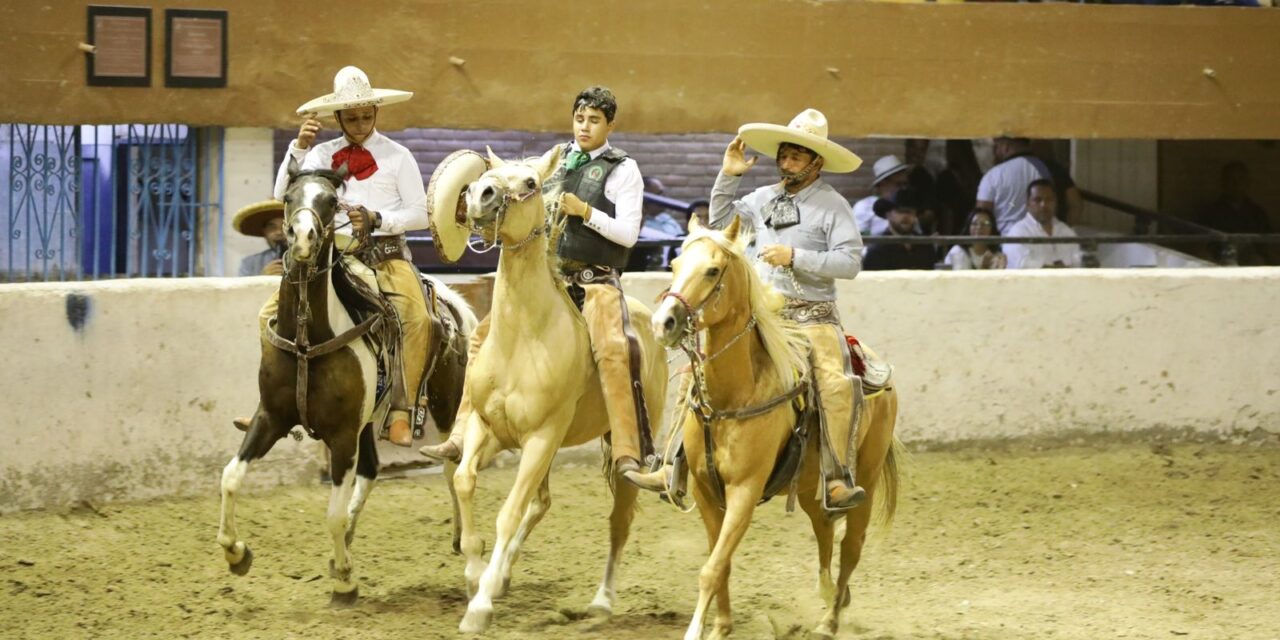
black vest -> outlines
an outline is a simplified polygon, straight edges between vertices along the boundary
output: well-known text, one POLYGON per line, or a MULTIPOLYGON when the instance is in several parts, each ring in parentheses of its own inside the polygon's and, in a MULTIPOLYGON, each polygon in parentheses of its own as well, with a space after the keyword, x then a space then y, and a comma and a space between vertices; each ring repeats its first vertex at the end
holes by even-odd
MULTIPOLYGON (((558 187, 564 192, 573 193, 585 203, 610 217, 615 217, 615 205, 605 197, 605 187, 609 174, 628 157, 625 152, 616 148, 612 148, 573 171, 567 171, 564 157, 552 176, 546 180, 543 187, 544 193, 558 187)), ((625 268, 632 248, 619 245, 586 226, 580 217, 569 217, 558 246, 558 255, 563 258, 589 264, 625 268)), ((568 151, 569 145, 565 145, 564 150, 568 151)))

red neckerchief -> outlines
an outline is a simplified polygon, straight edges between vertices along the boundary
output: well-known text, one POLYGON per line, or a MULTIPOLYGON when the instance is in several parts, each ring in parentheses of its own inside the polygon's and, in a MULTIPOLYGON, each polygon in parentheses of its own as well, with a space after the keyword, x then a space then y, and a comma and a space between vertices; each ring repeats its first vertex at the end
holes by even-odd
POLYGON ((331 168, 336 171, 345 163, 348 170, 348 179, 353 177, 359 180, 365 180, 376 172, 378 168, 376 161, 370 152, 362 146, 355 144, 351 144, 337 151, 333 156, 331 168))

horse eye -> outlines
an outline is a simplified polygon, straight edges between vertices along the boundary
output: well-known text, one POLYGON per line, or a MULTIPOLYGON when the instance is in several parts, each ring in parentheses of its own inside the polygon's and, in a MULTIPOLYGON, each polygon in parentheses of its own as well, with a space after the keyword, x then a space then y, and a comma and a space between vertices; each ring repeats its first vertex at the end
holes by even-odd
POLYGON ((529 189, 536 189, 537 184, 534 178, 528 178, 525 182, 526 187, 529 189))
POLYGON ((285 196, 284 196, 282 201, 287 204, 291 202, 292 200, 292 196, 287 195, 285 196))
POLYGON ((720 269, 717 267, 712 267, 707 269, 705 273, 707 277, 717 277, 720 273, 720 269))
POLYGON ((336 196, 328 196, 326 199, 328 206, 332 207, 337 205, 337 200, 336 196))

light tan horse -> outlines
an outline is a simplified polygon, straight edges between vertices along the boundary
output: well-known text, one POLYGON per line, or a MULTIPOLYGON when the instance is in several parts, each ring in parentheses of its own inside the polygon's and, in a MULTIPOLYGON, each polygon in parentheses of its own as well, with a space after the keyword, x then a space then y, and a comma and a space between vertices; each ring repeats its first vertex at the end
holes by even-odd
MULTIPOLYGON (((720 416, 708 420, 714 445, 714 468, 723 483, 723 511, 706 462, 703 422, 691 407, 681 417, 684 447, 694 479, 694 493, 707 533, 711 553, 699 574, 699 599, 684 640, 700 639, 706 613, 714 597, 718 609, 711 638, 724 638, 733 631, 728 582, 732 556, 744 536, 773 469, 795 426, 796 414, 787 397, 808 380, 807 341, 794 327, 777 314, 782 298, 762 282, 743 253, 748 234, 740 234, 737 217, 724 232, 693 228, 680 257, 672 262, 673 282, 653 316, 654 332, 666 346, 676 346, 698 330, 705 330, 705 352, 694 367, 704 375, 701 396, 696 381, 693 395, 720 416)), ((848 512, 837 581, 833 584, 830 571, 835 522, 823 509, 818 434, 809 436, 799 471, 797 498, 810 520, 818 542, 819 590, 830 609, 812 634, 829 639, 837 633, 841 611, 850 603, 849 579, 860 558, 875 496, 881 490, 885 522, 893 518, 898 484, 896 457, 901 446, 893 435, 897 411, 897 395, 892 387, 867 399, 857 429, 857 482, 868 494, 864 504, 848 512)))
MULTIPOLYGON (((486 339, 468 370, 465 383, 474 409, 465 426, 462 459, 454 478, 460 506, 465 575, 471 599, 459 630, 476 634, 487 628, 493 616, 493 599, 505 593, 513 564, 527 536, 550 507, 549 470, 558 448, 586 443, 609 432, 609 422, 584 320, 566 292, 548 252, 548 221, 540 186, 555 167, 557 155, 553 153, 534 163, 505 163, 490 154, 490 170, 469 186, 467 193, 468 217, 473 227, 491 230, 502 245, 486 339), (474 525, 473 500, 477 470, 499 451, 513 448, 523 449, 515 483, 497 518, 495 543, 487 567, 482 558, 484 545, 474 525)), ((627 481, 612 481, 614 500, 610 521, 610 547, 605 572, 589 611, 600 616, 611 614, 615 598, 615 578, 622 550, 629 535, 637 489, 627 481)), ((650 416, 662 416, 667 372, 664 350, 650 332, 651 311, 629 297, 627 302, 642 349, 644 394, 650 416)))

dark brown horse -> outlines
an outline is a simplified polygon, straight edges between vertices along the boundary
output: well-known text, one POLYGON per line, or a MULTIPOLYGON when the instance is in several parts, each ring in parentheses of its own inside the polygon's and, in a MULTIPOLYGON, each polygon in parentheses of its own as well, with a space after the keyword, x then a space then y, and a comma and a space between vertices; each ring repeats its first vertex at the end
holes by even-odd
MULTIPOLYGON (((335 249, 332 224, 346 170, 297 172, 291 164, 290 181, 284 200, 288 246, 280 287, 278 314, 263 336, 259 380, 261 405, 237 453, 224 469, 221 482, 222 508, 218 539, 233 573, 244 576, 252 566, 253 554, 236 532, 235 499, 250 463, 265 456, 275 443, 299 425, 329 448, 332 485, 326 521, 335 548, 329 571, 334 581, 331 605, 352 606, 358 597, 358 584, 353 580, 350 548, 357 520, 378 473, 373 417, 385 415, 388 398, 376 396, 380 355, 375 345, 381 323, 396 321, 377 312, 354 316, 342 302, 355 299, 342 252, 335 249)), ((430 370, 425 387, 433 392, 428 404, 438 428, 446 431, 452 426, 458 406, 466 358, 466 340, 476 321, 466 303, 440 283, 432 282, 428 305, 437 300, 439 311, 431 309, 439 344, 429 363, 430 370), (450 314, 443 324, 436 315, 450 314)), ((446 469, 451 494, 453 469, 446 469)))

